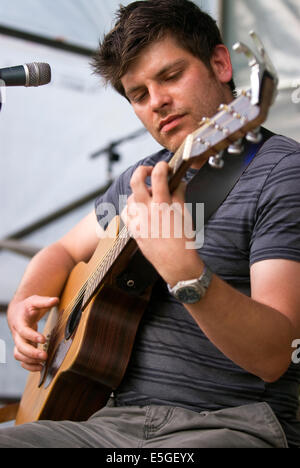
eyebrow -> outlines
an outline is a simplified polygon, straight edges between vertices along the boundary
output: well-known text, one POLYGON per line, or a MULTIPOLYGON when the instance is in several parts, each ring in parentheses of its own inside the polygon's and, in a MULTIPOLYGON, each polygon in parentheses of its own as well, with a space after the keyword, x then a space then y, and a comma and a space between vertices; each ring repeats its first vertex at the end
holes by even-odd
MULTIPOLYGON (((187 60, 183 59, 178 59, 178 60, 165 66, 161 69, 154 75, 154 79, 158 79, 173 69, 181 65, 185 65, 187 60)), ((126 90, 126 95, 129 99, 131 95, 140 90, 144 88, 143 84, 131 87, 127 92, 126 90)))

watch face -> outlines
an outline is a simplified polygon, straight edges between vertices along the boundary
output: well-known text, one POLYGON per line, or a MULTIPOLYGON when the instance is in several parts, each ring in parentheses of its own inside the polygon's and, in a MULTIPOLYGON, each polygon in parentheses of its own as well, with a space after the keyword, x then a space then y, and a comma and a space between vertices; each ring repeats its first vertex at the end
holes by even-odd
POLYGON ((202 295, 198 288, 191 286, 187 286, 180 289, 178 290, 176 295, 181 302, 188 304, 196 303, 197 302, 201 299, 202 295))

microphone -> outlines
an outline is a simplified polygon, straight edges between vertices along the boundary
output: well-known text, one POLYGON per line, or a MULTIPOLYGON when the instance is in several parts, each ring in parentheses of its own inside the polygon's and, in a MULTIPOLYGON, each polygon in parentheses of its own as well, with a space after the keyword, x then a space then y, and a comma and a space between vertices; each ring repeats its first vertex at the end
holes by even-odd
POLYGON ((35 87, 48 84, 51 80, 51 69, 49 64, 45 63, 41 63, 33 62, 35 63, 24 64, 24 65, 5 68, 0 69, 0 80, 3 80, 6 86, 16 86, 35 87))

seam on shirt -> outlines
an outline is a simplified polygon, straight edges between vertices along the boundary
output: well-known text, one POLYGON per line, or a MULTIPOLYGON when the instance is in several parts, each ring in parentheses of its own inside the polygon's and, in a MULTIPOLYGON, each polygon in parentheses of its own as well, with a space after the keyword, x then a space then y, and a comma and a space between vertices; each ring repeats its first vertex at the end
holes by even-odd
POLYGON ((295 150, 285 155, 276 163, 275 163, 273 167, 267 176, 261 188, 259 196, 257 198, 255 210, 256 215, 257 214, 258 206, 258 204, 262 195, 264 189, 266 184, 270 177, 273 172, 278 165, 286 158, 298 153, 299 151, 297 150, 295 150))

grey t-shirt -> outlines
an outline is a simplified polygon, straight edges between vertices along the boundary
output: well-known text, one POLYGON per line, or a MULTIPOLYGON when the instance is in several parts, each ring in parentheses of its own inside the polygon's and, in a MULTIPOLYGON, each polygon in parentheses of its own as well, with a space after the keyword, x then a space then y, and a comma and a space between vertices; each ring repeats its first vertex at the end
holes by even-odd
MULTIPOLYGON (((157 404, 179 406, 198 412, 219 410, 223 408, 265 401, 271 406, 284 428, 289 443, 300 446, 300 424, 296 417, 298 405, 300 374, 300 364, 291 363, 287 372, 276 383, 267 383, 236 365, 211 343, 184 307, 170 295, 163 281, 159 280, 154 287, 151 299, 142 320, 126 375, 115 394, 117 405, 138 405, 157 404)), ((215 274, 246 295, 251 295, 249 269, 252 264, 265 259, 287 259, 300 262, 300 144, 283 136, 274 136, 266 142, 217 211, 209 220, 205 227, 204 245, 199 251, 200 256, 215 274)), ((129 195, 131 191, 129 183, 132 173, 139 164, 154 165, 161 160, 170 160, 171 154, 164 150, 141 161, 130 168, 114 182, 108 191, 96 201, 96 210, 100 224, 107 218, 99 214, 99 206, 104 202, 114 204, 118 213, 119 195, 129 195)), ((192 171, 188 175, 190 179, 194 175, 192 171)))

